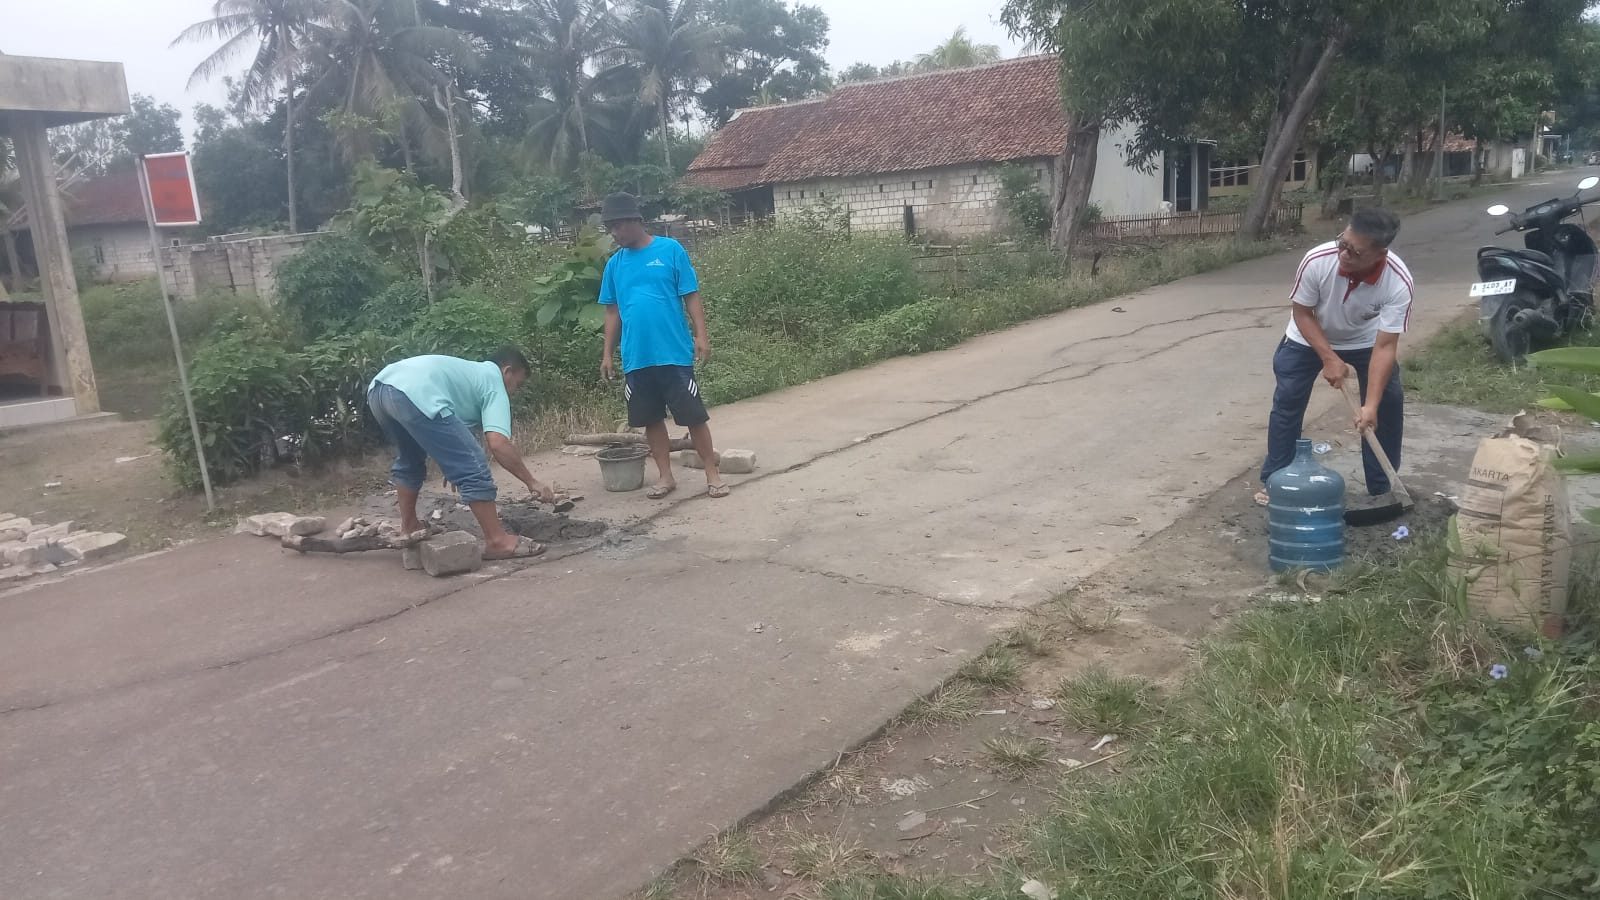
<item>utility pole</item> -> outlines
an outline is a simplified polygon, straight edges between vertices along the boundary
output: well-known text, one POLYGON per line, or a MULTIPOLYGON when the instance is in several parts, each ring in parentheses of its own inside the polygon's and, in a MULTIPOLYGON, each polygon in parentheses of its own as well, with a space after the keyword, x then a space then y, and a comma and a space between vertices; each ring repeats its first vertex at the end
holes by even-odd
POLYGON ((1444 201, 1445 147, 1446 134, 1445 127, 1446 97, 1447 83, 1441 86, 1441 102, 1437 133, 1436 175, 1437 181, 1437 201, 1444 201))

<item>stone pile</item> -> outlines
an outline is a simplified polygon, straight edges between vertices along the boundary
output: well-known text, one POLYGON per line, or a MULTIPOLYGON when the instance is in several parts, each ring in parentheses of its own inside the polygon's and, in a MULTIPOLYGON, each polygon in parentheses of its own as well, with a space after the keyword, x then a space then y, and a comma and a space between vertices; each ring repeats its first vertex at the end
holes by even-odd
POLYGON ((37 524, 26 518, 0 512, 0 586, 7 586, 23 580, 100 559, 121 550, 128 542, 124 534, 89 531, 75 531, 73 522, 37 524))

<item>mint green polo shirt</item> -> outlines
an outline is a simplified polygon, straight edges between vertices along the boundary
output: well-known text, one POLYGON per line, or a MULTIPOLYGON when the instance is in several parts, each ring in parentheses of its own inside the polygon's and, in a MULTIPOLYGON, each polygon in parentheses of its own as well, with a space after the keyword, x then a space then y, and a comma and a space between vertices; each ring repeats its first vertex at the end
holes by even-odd
POLYGON ((470 427, 511 437, 511 420, 510 403, 501 370, 493 361, 477 362, 441 355, 424 355, 401 360, 386 367, 374 378, 373 383, 383 383, 400 390, 423 414, 431 418, 453 415, 470 427))

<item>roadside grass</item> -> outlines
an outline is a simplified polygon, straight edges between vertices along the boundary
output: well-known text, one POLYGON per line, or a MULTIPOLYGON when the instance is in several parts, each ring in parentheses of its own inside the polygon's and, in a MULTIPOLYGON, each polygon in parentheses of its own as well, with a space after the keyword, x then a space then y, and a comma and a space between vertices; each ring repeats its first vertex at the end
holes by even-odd
POLYGON ((1000 735, 984 740, 985 755, 990 766, 1002 775, 1015 778, 1028 774, 1044 764, 1049 756, 1049 745, 1035 738, 1012 735, 1000 735))
POLYGON ((720 834, 702 846, 690 859, 695 872, 704 887, 712 885, 730 885, 751 882, 758 876, 760 869, 760 858, 748 834, 738 829, 720 834))
POLYGON ((1124 734, 1136 733, 1150 723, 1155 715, 1152 687, 1143 680, 1113 673, 1102 666, 1094 666, 1062 680, 1056 694, 1060 709, 1079 727, 1085 730, 1124 734))
POLYGON ((963 722, 976 714, 981 693, 974 684, 957 678, 941 686, 931 694, 916 701, 901 714, 896 724, 922 729, 929 729, 939 725, 963 722))
MULTIPOLYGON (((1422 402, 1468 407, 1495 413, 1511 413, 1530 408, 1544 396, 1544 372, 1531 366, 1508 367, 1495 358, 1473 312, 1447 327, 1425 344, 1418 353, 1406 356, 1403 362, 1403 379, 1409 397, 1422 402)), ((1600 375, 1583 375, 1565 371, 1558 373, 1559 382, 1588 391, 1600 391, 1600 375)), ((1574 346, 1600 346, 1600 331, 1578 333, 1570 343, 1574 346)))
MULTIPOLYGON (((1600 886, 1600 675, 1593 576, 1577 578, 1571 613, 1575 632, 1559 643, 1503 634, 1466 616, 1461 589, 1445 577, 1443 538, 1418 544, 1381 567, 1356 565, 1335 580, 1320 603, 1277 604, 1248 611, 1227 634, 1205 645, 1201 666, 1159 710, 1148 708, 1149 728, 1118 779, 1064 778, 1050 813, 1028 824, 1025 845, 993 876, 979 883, 913 880, 883 874, 841 880, 825 887, 822 896, 842 900, 975 900, 1017 896, 1022 880, 1038 878, 1062 899, 1363 897, 1378 900, 1438 897, 1504 898, 1589 896, 1600 886)), ((1062 692, 1070 710, 1129 715, 1136 690, 1107 676, 1085 674, 1062 692)))
POLYGON ((1012 690, 1021 683, 1022 667, 1016 654, 999 643, 987 648, 983 653, 964 664, 958 671, 956 677, 988 690, 1012 690))

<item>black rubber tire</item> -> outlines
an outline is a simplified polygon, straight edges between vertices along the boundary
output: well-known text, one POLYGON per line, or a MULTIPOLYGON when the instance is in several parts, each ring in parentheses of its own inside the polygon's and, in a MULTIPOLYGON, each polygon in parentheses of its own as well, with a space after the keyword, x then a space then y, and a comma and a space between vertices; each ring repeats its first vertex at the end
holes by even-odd
POLYGON ((1510 301, 1500 306, 1493 315, 1489 323, 1488 334, 1493 351, 1503 364, 1521 366, 1530 350, 1531 339, 1524 328, 1513 321, 1516 314, 1526 307, 1526 304, 1510 301))

